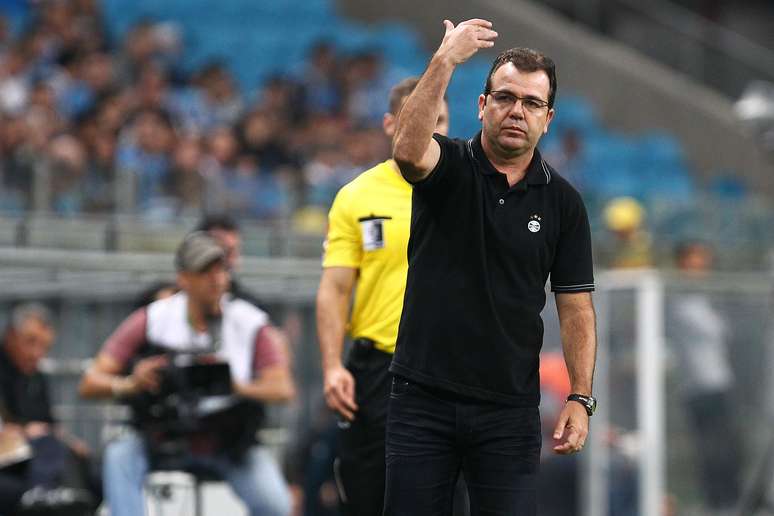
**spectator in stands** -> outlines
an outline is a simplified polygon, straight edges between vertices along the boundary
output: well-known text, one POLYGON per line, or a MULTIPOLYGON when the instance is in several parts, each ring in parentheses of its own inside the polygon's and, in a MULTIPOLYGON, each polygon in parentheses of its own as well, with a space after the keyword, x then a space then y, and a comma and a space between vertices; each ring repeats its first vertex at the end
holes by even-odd
POLYGON ((127 84, 137 80, 143 67, 150 63, 156 62, 161 51, 161 47, 154 28, 155 24, 148 20, 143 20, 132 26, 123 42, 123 48, 118 60, 118 75, 122 83, 127 84))
POLYGON ((304 168, 303 173, 306 187, 305 200, 308 205, 323 207, 330 206, 338 190, 350 181, 362 170, 351 163, 346 154, 342 153, 339 146, 321 145, 313 151, 311 158, 304 168))
POLYGON ((111 211, 115 203, 114 171, 117 142, 116 135, 109 131, 99 131, 96 119, 92 119, 94 131, 93 138, 89 139, 82 133, 81 139, 87 147, 88 155, 87 175, 82 183, 84 203, 84 210, 88 212, 106 212, 111 211))
POLYGON ((71 134, 60 134, 51 140, 48 149, 48 160, 47 164, 51 191, 50 209, 54 212, 64 214, 74 214, 82 211, 84 203, 83 194, 83 182, 87 175, 88 158, 86 150, 80 140, 71 134))
POLYGON ((236 124, 242 115, 245 108, 243 100, 236 87, 233 78, 223 62, 213 62, 202 68, 193 81, 201 90, 204 95, 204 99, 210 118, 215 126, 232 125, 236 124))
POLYGON ((202 171, 201 162, 203 151, 200 138, 196 136, 187 136, 179 139, 176 143, 172 157, 172 165, 167 192, 177 200, 178 212, 181 216, 192 215, 198 216, 205 209, 209 184, 205 175, 202 171))
POLYGON ((29 154, 26 150, 26 139, 28 131, 27 121, 22 116, 4 116, 0 128, 2 138, 0 142, 0 163, 2 163, 2 187, 0 191, 0 202, 3 208, 10 211, 18 212, 28 208, 32 185, 32 161, 29 154))
MULTIPOLYGON (((737 502, 740 494, 740 457, 742 452, 733 399, 734 375, 731 367, 728 347, 729 327, 723 313, 715 306, 708 292, 689 288, 668 297, 666 316, 666 335, 676 354, 679 381, 684 403, 694 430, 693 435, 699 460, 701 485, 707 509, 731 510, 737 502)), ((695 281, 707 281, 713 267, 714 255, 712 248, 700 241, 687 241, 678 245, 675 252, 675 263, 681 274, 687 279, 695 281)))
POLYGON ((368 50, 362 51, 351 57, 345 67, 344 80, 344 87, 347 94, 346 112, 356 127, 380 127, 383 114, 388 108, 386 100, 388 97, 390 85, 384 71, 384 65, 381 55, 374 50, 368 50))
POLYGON ((282 130, 286 125, 280 114, 265 110, 255 109, 250 111, 240 123, 237 128, 239 138, 244 151, 254 156, 264 173, 272 173, 281 167, 288 166, 293 167, 297 165, 297 161, 292 155, 287 146, 285 135, 282 130))
POLYGON ((582 133, 576 128, 570 127, 562 131, 558 142, 546 149, 547 158, 551 164, 555 164, 556 168, 563 171, 563 176, 577 189, 583 194, 586 189, 586 185, 582 176, 582 164, 583 144, 582 133))
POLYGON ((302 93, 299 86, 288 79, 280 76, 275 76, 268 79, 259 92, 253 109, 266 112, 273 114, 278 120, 278 125, 283 126, 278 128, 280 132, 285 132, 290 125, 298 121, 303 115, 302 93))
POLYGON ((320 114, 336 114, 341 110, 343 102, 343 95, 341 81, 340 66, 333 45, 324 41, 320 41, 312 47, 308 61, 298 75, 297 79, 303 90, 306 112, 311 115, 320 114))
POLYGON ((645 227, 645 209, 636 199, 629 197, 619 197, 608 202, 604 209, 604 220, 608 233, 599 248, 600 263, 612 268, 636 268, 653 266, 652 245, 652 239, 645 227))
POLYGON ((130 185, 127 193, 120 196, 132 199, 129 208, 151 208, 164 194, 164 186, 168 179, 171 154, 174 143, 174 135, 169 114, 161 110, 147 108, 134 113, 132 124, 120 136, 116 164, 122 183, 130 185), (135 192, 133 196, 128 192, 135 192))
MULTIPOLYGON (((266 313, 242 300, 225 295, 229 284, 229 273, 223 248, 205 232, 194 232, 186 237, 177 250, 176 263, 181 292, 135 311, 108 339, 81 383, 81 392, 85 397, 133 399, 135 409, 143 421, 138 430, 110 443, 105 452, 104 480, 106 497, 112 516, 136 516, 143 513, 142 490, 146 473, 153 467, 169 467, 169 460, 178 468, 214 473, 226 480, 246 505, 252 516, 287 515, 290 509, 289 494, 277 464, 268 452, 256 444, 255 435, 265 403, 286 401, 295 395, 284 335, 271 325, 266 313), (232 402, 205 416, 198 412, 191 420, 182 412, 170 414, 171 419, 155 418, 151 406, 170 406, 165 400, 170 374, 184 374, 179 368, 170 373, 172 367, 180 367, 186 359, 188 364, 228 364, 233 385, 232 402), (179 453, 162 453, 172 445, 179 453), (180 421, 188 421, 191 426, 179 427, 180 421)), ((170 389, 176 400, 172 410, 189 399, 170 389)))
POLYGON ((12 514, 17 505, 28 510, 51 511, 45 514, 58 514, 58 510, 69 508, 80 515, 96 507, 98 494, 89 490, 89 451, 84 443, 70 435, 55 422, 52 413, 47 379, 39 370, 40 361, 47 355, 55 339, 55 332, 48 309, 38 304, 23 304, 14 309, 0 347, 0 415, 5 431, 14 432, 28 442, 32 454, 28 462, 0 468, 0 514, 12 514))

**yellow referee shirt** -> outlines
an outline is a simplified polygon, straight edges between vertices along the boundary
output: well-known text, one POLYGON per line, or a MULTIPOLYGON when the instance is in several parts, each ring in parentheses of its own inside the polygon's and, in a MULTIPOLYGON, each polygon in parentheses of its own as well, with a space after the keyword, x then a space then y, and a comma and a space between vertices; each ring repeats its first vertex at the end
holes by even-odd
POLYGON ((350 336, 358 338, 369 338, 375 342, 377 348, 390 353, 394 352, 404 295, 408 268, 407 251, 410 228, 412 187, 402 177, 394 161, 388 160, 364 172, 339 191, 329 212, 329 225, 322 267, 352 267, 359 271, 349 329, 350 336))

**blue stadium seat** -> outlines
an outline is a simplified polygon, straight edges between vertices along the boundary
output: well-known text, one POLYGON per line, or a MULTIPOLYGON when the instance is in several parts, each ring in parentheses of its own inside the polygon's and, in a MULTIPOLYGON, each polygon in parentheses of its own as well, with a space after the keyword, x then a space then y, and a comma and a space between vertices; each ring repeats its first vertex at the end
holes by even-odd
POLYGON ((579 97, 562 95, 557 97, 555 104, 556 115, 552 123, 552 130, 560 132, 571 129, 584 133, 593 133, 599 130, 599 124, 592 105, 586 100, 579 97))

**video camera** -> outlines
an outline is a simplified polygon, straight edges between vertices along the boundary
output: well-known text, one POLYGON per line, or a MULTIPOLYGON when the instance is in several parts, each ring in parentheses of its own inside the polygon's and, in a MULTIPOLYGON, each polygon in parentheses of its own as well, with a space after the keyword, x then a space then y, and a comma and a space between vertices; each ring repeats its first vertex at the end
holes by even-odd
POLYGON ((178 353, 170 356, 169 365, 159 370, 160 384, 158 391, 144 396, 138 403, 134 403, 136 415, 142 424, 151 424, 161 430, 174 433, 183 433, 195 431, 199 429, 201 419, 221 409, 227 409, 233 402, 233 392, 230 368, 227 363, 215 362, 202 362, 199 355, 178 353))

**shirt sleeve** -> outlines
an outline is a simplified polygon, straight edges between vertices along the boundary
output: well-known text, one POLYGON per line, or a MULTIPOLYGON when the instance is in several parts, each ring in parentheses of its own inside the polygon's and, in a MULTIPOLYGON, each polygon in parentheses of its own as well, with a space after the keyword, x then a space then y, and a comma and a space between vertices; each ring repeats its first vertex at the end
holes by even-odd
POLYGON ((444 183, 445 178, 448 176, 447 171, 452 148, 454 145, 454 141, 445 136, 435 133, 433 137, 439 145, 440 149, 440 154, 438 162, 430 174, 421 180, 411 184, 415 189, 422 190, 434 189, 440 184, 444 183))
POLYGON ((323 267, 348 267, 359 268, 362 260, 362 235, 359 223, 351 213, 351 199, 350 190, 345 186, 337 194, 329 213, 329 223, 327 235, 324 246, 323 267))
POLYGON ((281 333, 277 328, 271 325, 266 325, 259 330, 256 336, 254 352, 253 369, 254 375, 257 377, 262 369, 269 367, 287 365, 288 361, 286 350, 284 346, 284 339, 280 338, 281 333))
POLYGON ((146 308, 140 308, 134 312, 126 319, 122 323, 108 338, 103 346, 102 351, 124 367, 128 364, 131 358, 135 356, 146 340, 147 314, 146 308))
POLYGON ((591 238, 589 222, 586 210, 579 193, 570 187, 563 200, 560 236, 551 272, 551 290, 556 293, 585 292, 593 291, 595 287, 594 283, 591 238))

